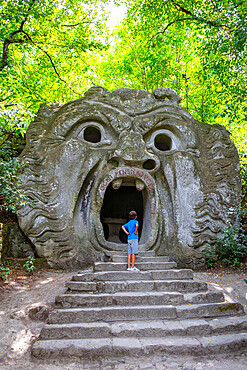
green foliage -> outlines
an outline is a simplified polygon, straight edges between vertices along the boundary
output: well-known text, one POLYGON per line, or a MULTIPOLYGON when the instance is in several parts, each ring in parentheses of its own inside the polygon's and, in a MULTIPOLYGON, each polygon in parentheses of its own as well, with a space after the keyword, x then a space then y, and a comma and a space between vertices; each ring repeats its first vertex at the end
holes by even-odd
POLYGON ((23 205, 27 199, 23 193, 20 181, 18 181, 18 174, 24 166, 16 156, 18 153, 18 144, 23 136, 24 137, 25 130, 28 124, 28 119, 30 119, 30 113, 26 112, 20 107, 16 107, 6 108, 2 105, 0 105, 0 135, 1 139, 0 144, 0 211, 9 211, 16 213, 18 207, 23 205))
POLYGON ((27 260, 23 266, 26 270, 28 273, 32 274, 34 269, 35 269, 34 262, 35 261, 34 257, 30 256, 27 259, 27 260))
POLYGON ((219 0, 197 1, 193 0, 167 0, 162 2, 155 0, 125 0, 128 11, 126 17, 122 23, 115 31, 114 45, 94 63, 94 68, 96 83, 111 89, 122 87, 137 88, 152 91, 159 86, 168 86, 175 89, 183 99, 181 103, 197 120, 211 124, 222 124, 228 129, 240 155, 243 198, 242 204, 245 208, 247 191, 246 176, 246 166, 247 140, 247 98, 246 94, 247 76, 246 72, 247 58, 247 34, 246 17, 247 3, 236 0, 227 0, 223 2, 219 0))
POLYGON ((206 264, 208 268, 212 268, 216 266, 218 261, 217 258, 215 251, 214 251, 208 246, 205 251, 204 253, 205 261, 206 259, 206 264))
POLYGON ((7 280, 9 275, 12 271, 3 261, 0 265, 0 275, 2 279, 3 280, 7 280))
POLYGON ((233 225, 231 221, 227 220, 226 224, 226 228, 222 232, 221 237, 217 238, 215 244, 215 250, 213 251, 208 248, 204 253, 206 260, 207 266, 211 268, 215 266, 219 260, 227 265, 234 268, 238 268, 243 258, 247 257, 247 235, 245 230, 242 225, 241 220, 240 213, 237 220, 233 225))
POLYGON ((127 8, 127 13, 125 18, 109 37, 106 25, 107 15, 105 9, 107 1, 87 0, 56 0, 52 1, 46 0, 1 0, 0 5, 0 47, 2 51, 0 59, 0 136, 3 135, 4 146, 0 145, 0 209, 8 209, 16 212, 16 205, 25 203, 21 189, 16 182, 20 164, 16 158, 15 143, 24 134, 32 117, 41 104, 66 101, 80 98, 85 90, 93 85, 102 85, 110 90, 122 87, 142 89, 151 91, 160 86, 168 86, 175 89, 183 99, 181 103, 198 121, 224 125, 230 133, 240 155, 242 186, 242 207, 246 209, 247 193, 246 155, 247 151, 247 99, 246 95, 247 76, 246 71, 247 49, 246 2, 238 0, 209 0, 205 1, 193 0, 123 0, 127 8))
MULTIPOLYGON (((247 160, 246 156, 240 156, 240 170, 241 176, 242 194, 242 207, 246 214, 247 212, 247 160)), ((247 219, 247 217, 244 218, 247 219)), ((247 222, 246 223, 247 225, 247 222)))
POLYGON ((2 51, 0 62, 0 85, 2 85, 2 95, 0 99, 12 104, 12 100, 25 102, 26 107, 36 112, 40 104, 56 101, 65 101, 81 97, 83 86, 90 86, 92 82, 82 78, 83 70, 88 69, 86 52, 92 50, 101 50, 106 47, 107 42, 104 36, 105 30, 105 21, 107 16, 104 7, 104 1, 86 0, 57 0, 53 1, 45 0, 38 1, 32 0, 2 0, 0 4, 0 47, 2 51))
POLYGON ((218 238, 216 242, 216 247, 215 252, 219 260, 235 268, 238 267, 242 258, 247 256, 247 235, 243 231, 241 225, 233 226, 228 220, 226 229, 222 233, 222 237, 218 238))

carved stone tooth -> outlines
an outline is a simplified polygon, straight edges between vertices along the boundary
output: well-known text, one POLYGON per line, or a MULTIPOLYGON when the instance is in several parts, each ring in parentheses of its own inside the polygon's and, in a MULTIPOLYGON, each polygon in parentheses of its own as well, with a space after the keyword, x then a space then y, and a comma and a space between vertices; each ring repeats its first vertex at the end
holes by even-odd
POLYGON ((145 186, 143 182, 141 180, 137 179, 136 182, 136 188, 138 191, 142 191, 143 190, 145 186))
POLYGON ((123 179, 121 178, 117 178, 119 179, 115 179, 112 183, 112 188, 115 189, 119 189, 121 186, 123 179))

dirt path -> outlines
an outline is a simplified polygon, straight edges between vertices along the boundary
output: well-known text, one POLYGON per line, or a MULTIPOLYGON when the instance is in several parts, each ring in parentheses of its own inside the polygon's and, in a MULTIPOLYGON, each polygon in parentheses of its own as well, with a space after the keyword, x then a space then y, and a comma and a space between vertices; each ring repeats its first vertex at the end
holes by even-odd
MULTIPOLYGON (((43 270, 35 271, 34 275, 30 276, 21 269, 17 268, 7 283, 2 284, 0 291, 0 369, 33 369, 37 370, 78 369, 143 369, 182 369, 186 370, 215 369, 228 369, 240 370, 247 369, 247 353, 237 355, 231 354, 208 358, 167 356, 137 359, 100 361, 96 363, 88 363, 86 359, 79 362, 73 361, 60 363, 58 359, 49 362, 45 360, 41 362, 31 357, 30 352, 31 346, 38 336, 44 324, 44 320, 54 305, 55 296, 65 291, 65 282, 70 279, 75 272, 69 272, 49 270, 43 270), (30 318, 30 314, 34 318, 43 319, 38 321, 30 318), (32 311, 35 307, 39 308, 32 311)), ((247 276, 246 272, 233 272, 229 270, 220 269, 216 271, 202 272, 196 272, 194 276, 195 280, 207 282, 210 286, 222 291, 228 301, 236 300, 243 304, 247 314, 247 285, 244 280, 247 276)))

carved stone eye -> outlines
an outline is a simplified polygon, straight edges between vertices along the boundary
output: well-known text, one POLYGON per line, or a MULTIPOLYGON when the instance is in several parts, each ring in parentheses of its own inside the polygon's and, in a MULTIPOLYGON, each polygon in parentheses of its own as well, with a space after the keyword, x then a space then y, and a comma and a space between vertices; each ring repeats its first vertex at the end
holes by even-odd
POLYGON ((91 126, 86 128, 85 129, 83 133, 83 137, 85 141, 93 143, 97 143, 101 141, 101 134, 100 130, 96 127, 91 126))
POLYGON ((158 134, 155 138, 154 143, 156 148, 161 151, 166 151, 171 150, 172 146, 172 142, 171 138, 167 135, 162 133, 163 134, 158 134))

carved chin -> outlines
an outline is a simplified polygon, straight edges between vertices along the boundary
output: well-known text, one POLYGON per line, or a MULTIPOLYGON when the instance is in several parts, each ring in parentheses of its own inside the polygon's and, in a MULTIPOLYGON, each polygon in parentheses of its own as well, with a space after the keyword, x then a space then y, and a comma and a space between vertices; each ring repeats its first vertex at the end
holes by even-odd
POLYGON ((127 237, 120 227, 128 221, 128 215, 129 211, 134 210, 137 212, 139 224, 139 239, 140 249, 148 249, 152 248, 157 238, 158 222, 157 212, 158 198, 153 177, 146 171, 135 168, 122 167, 108 173, 97 186, 97 192, 94 194, 95 198, 93 213, 95 216, 94 240, 99 247, 108 250, 123 250, 124 246, 123 243, 127 243, 127 237))

